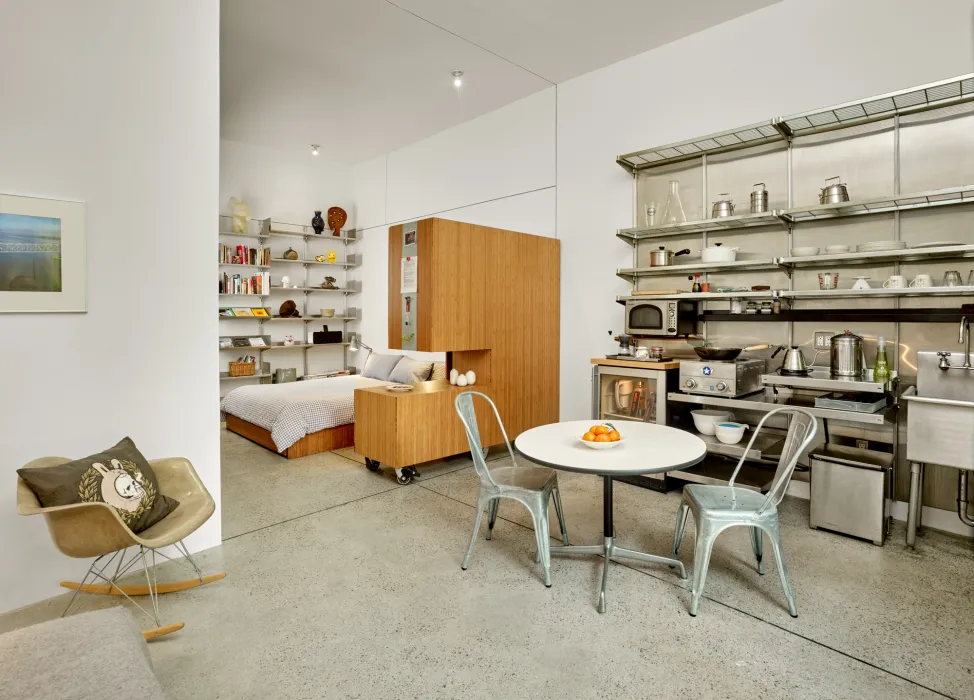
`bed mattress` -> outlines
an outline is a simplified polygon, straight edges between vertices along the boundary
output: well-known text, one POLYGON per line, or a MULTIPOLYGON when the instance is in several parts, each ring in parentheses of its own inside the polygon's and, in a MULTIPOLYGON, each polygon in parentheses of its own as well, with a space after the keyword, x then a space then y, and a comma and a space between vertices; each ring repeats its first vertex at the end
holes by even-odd
POLYGON ((355 375, 279 384, 255 385, 235 388, 224 397, 221 403, 221 411, 270 431, 278 451, 282 452, 307 435, 325 429, 354 422, 354 389, 390 384, 387 382, 355 375))

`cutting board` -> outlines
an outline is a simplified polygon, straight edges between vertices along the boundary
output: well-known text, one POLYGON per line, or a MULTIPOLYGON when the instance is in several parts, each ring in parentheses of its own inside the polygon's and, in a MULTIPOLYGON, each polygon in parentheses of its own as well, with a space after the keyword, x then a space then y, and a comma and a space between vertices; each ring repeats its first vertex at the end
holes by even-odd
POLYGON ((631 296, 652 295, 658 295, 679 294, 686 293, 685 290, 671 289, 653 289, 649 290, 636 290, 631 292, 631 296))

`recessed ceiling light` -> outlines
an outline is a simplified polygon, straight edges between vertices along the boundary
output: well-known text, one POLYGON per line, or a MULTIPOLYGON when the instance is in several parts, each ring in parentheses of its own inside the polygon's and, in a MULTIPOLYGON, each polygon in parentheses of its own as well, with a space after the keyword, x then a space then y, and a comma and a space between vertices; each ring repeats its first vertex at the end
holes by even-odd
POLYGON ((459 90, 463 84, 463 78, 462 80, 464 74, 462 70, 452 70, 453 84, 455 88, 459 90))
POLYGON ((311 147, 311 152, 313 156, 315 156, 319 155, 320 149, 320 145, 318 144, 312 144, 311 147))

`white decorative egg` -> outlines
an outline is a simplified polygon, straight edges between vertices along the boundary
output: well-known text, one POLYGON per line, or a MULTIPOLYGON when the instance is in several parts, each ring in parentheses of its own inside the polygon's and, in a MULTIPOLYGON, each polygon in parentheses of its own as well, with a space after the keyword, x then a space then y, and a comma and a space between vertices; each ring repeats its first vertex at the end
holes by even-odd
POLYGON ((466 373, 466 377, 468 385, 474 385, 476 380, 476 376, 475 371, 471 370, 466 373))
POLYGON ((456 385, 462 387, 467 386, 468 382, 466 375, 460 374, 456 380, 456 385))
POLYGON ((450 372, 449 379, 451 384, 457 384, 458 370, 454 368, 450 372))

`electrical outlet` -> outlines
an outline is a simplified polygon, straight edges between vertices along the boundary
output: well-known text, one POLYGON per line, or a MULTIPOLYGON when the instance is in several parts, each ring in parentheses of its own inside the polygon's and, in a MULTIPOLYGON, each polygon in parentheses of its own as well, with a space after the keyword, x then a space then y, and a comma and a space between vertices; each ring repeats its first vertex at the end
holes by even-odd
POLYGON ((831 338, 836 334, 831 331, 815 331, 814 336, 814 348, 817 350, 828 350, 831 346, 831 338))
POLYGON ((856 447, 862 449, 869 449, 869 441, 865 439, 856 439, 856 447))

